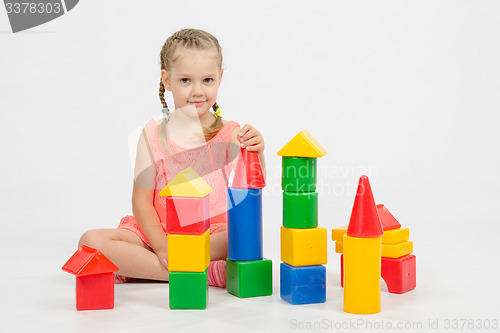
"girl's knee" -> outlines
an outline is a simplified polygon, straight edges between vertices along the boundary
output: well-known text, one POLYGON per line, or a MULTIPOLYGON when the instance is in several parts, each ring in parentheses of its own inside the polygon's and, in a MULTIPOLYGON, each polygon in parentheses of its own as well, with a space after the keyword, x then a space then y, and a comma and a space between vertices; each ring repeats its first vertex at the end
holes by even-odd
POLYGON ((100 248, 100 244, 101 244, 104 238, 102 234, 101 230, 95 229, 97 230, 90 230, 85 232, 81 237, 79 241, 78 245, 79 249, 82 245, 85 245, 96 248, 100 248))

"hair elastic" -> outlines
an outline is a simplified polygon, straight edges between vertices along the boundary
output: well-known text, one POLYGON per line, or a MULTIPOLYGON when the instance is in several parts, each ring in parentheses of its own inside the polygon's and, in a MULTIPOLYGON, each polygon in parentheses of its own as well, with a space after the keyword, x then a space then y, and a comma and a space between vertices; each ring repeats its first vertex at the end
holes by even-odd
POLYGON ((221 110, 222 109, 218 108, 214 111, 214 115, 218 117, 222 118, 222 115, 221 110))
POLYGON ((164 119, 168 120, 169 118, 169 116, 170 112, 168 108, 164 108, 162 109, 163 117, 164 119))

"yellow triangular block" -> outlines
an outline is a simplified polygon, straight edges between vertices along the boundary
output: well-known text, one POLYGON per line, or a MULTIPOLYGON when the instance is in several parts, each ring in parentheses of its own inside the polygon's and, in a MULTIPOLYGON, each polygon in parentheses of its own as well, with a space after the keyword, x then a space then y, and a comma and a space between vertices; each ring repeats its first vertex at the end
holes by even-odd
POLYGON ((159 194, 161 196, 195 197, 204 197, 212 191, 212 188, 190 167, 180 172, 173 178, 159 194))
POLYGON ((277 154, 280 156, 308 157, 314 158, 317 157, 321 157, 327 154, 327 152, 306 129, 299 133, 282 148, 277 154))

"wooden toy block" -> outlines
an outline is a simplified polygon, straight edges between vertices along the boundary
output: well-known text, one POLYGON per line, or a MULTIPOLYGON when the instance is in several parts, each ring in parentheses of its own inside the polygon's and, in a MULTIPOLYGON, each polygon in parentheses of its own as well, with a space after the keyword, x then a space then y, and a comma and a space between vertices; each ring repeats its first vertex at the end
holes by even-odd
POLYGON ((346 234, 347 230, 347 226, 343 226, 345 227, 341 227, 333 229, 332 230, 332 240, 335 241, 339 242, 343 242, 343 236, 346 234))
POLYGON ((312 192, 316 191, 317 175, 317 158, 291 157, 284 156, 282 159, 282 176, 281 181, 282 189, 287 192, 312 192))
POLYGON ((65 264, 61 269, 76 276, 76 306, 77 310, 87 310, 110 309, 114 308, 114 272, 120 270, 113 263, 98 250, 89 246, 82 245, 65 264))
POLYGON ((263 258, 262 227, 262 189, 235 189, 231 187, 228 190, 228 258, 234 261, 239 261, 258 260, 263 258))
POLYGON ((308 131, 304 130, 299 133, 282 148, 277 154, 280 156, 311 157, 321 157, 327 154, 327 152, 314 138, 308 131))
POLYGON ((305 192, 301 193, 289 192, 283 192, 283 225, 288 228, 298 228, 302 229, 307 228, 316 228, 318 224, 318 192, 305 192))
POLYGON ((335 244, 335 252, 338 253, 343 253, 343 242, 336 241, 335 244))
POLYGON ((389 292, 392 293, 402 294, 414 289, 416 286, 416 256, 411 254, 398 258, 391 258, 381 257, 381 275, 386 283, 389 292))
POLYGON ((159 194, 161 196, 195 197, 204 197, 213 190, 191 167, 185 169, 175 176, 159 194))
POLYGON ((327 229, 318 227, 318 228, 303 229, 287 228, 283 226, 281 228, 281 261, 296 267, 299 266, 322 265, 327 263, 327 229))
POLYGON ((201 235, 193 235, 171 234, 167 234, 168 254, 168 271, 187 272, 202 272, 206 270, 210 261, 210 234, 208 229, 206 232, 201 235))
POLYGON ((379 204, 375 206, 377 207, 377 209, 383 228, 384 231, 401 228, 400 224, 389 211, 383 204, 379 204))
POLYGON ((272 261, 268 259, 264 258, 260 260, 248 261, 233 261, 229 259, 226 259, 227 264, 226 268, 227 278, 227 292, 241 298, 242 298, 272 295, 272 261))
POLYGON ((232 188, 247 189, 252 188, 250 189, 264 188, 266 185, 264 175, 258 154, 258 152, 254 151, 249 151, 245 148, 241 148, 238 158, 235 170, 233 181, 231 186, 232 188))
POLYGON ((413 251, 413 242, 411 241, 406 241, 401 243, 393 244, 382 244, 382 255, 383 257, 394 258, 398 258, 412 253, 413 251))
POLYGON ((381 241, 380 237, 368 238, 352 237, 345 234, 344 239, 343 270, 344 298, 344 311, 349 313, 358 314, 372 314, 380 311, 380 288, 381 266, 381 241))
POLYGON ((166 197, 166 211, 167 233, 170 234, 189 234, 200 235, 210 228, 210 195, 206 195, 205 197, 166 197))
POLYGON ((209 296, 208 289, 208 274, 207 276, 208 268, 204 272, 170 272, 169 277, 169 305, 170 309, 205 309, 207 306, 209 296))
POLYGON ((407 228, 402 228, 404 229, 399 228, 399 229, 386 230, 382 236, 382 244, 395 244, 407 241, 409 240, 409 229, 407 228))
POLYGON ((360 177, 360 178, 350 220, 347 231, 347 235, 354 237, 367 238, 379 237, 383 235, 383 230, 378 213, 374 198, 372 192, 368 177, 364 175, 360 177))
POLYGON ((280 297, 287 302, 294 305, 299 304, 324 303, 326 300, 326 268, 322 265, 295 267, 289 265, 285 263, 280 263, 280 297))

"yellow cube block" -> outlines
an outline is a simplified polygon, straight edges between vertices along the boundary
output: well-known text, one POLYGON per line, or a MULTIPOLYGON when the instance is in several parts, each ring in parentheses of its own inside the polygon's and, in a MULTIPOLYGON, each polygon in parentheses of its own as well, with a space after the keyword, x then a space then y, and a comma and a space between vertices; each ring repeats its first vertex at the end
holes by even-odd
POLYGON ((298 266, 321 265, 327 263, 327 230, 321 227, 304 229, 288 228, 281 226, 281 261, 293 266, 298 266))
POLYGON ((382 257, 397 258, 410 254, 413 252, 413 242, 411 241, 406 241, 401 243, 393 244, 382 244, 382 257))
POLYGON ((207 268, 210 262, 210 234, 208 229, 206 232, 201 235, 168 234, 167 238, 168 246, 168 271, 193 272, 204 272, 207 268))
POLYGON ((339 242, 343 242, 343 236, 346 234, 347 230, 347 226, 343 226, 345 227, 341 227, 333 229, 332 230, 332 240, 335 241, 339 242))
POLYGON ((407 241, 409 240, 409 229, 407 228, 400 228, 391 230, 384 231, 382 238, 382 244, 395 244, 407 241))
POLYGON ((335 248, 335 252, 338 253, 343 253, 343 242, 337 241, 336 240, 335 248))

